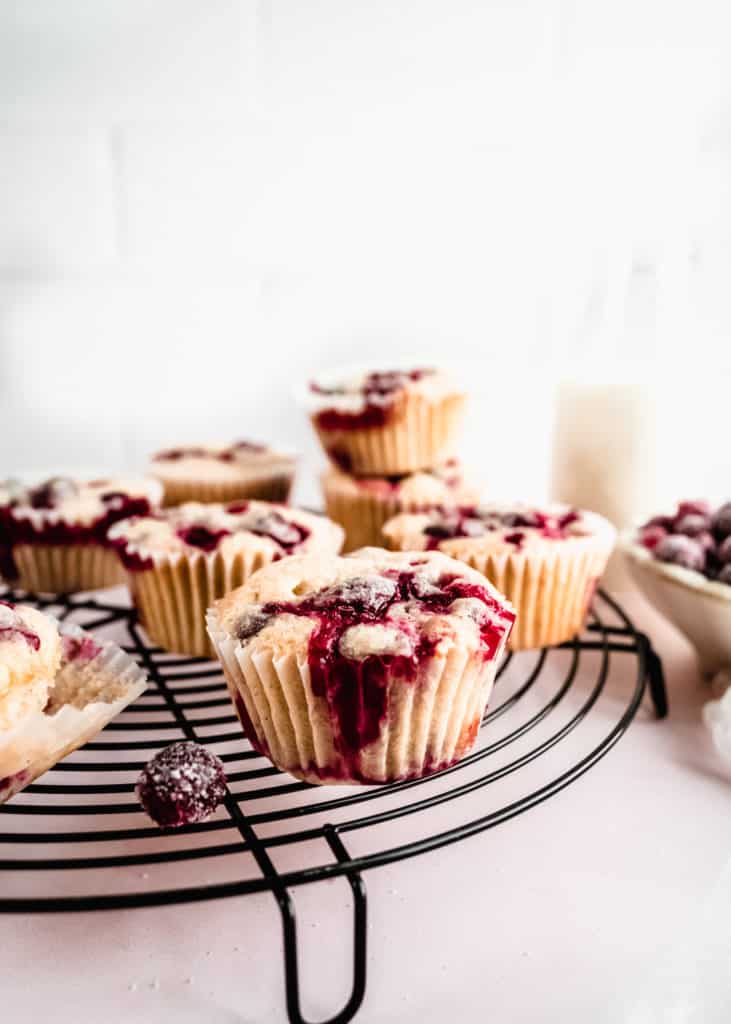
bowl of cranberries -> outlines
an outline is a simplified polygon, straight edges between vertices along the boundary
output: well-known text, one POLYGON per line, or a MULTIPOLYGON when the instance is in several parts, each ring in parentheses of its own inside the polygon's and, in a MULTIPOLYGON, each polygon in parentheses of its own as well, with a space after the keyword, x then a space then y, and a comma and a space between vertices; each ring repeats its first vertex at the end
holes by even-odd
POLYGON ((628 558, 633 576, 644 593, 669 620, 695 645, 703 672, 711 674, 723 667, 731 666, 731 500, 717 507, 705 501, 681 501, 673 514, 655 516, 623 537, 622 547, 628 558))

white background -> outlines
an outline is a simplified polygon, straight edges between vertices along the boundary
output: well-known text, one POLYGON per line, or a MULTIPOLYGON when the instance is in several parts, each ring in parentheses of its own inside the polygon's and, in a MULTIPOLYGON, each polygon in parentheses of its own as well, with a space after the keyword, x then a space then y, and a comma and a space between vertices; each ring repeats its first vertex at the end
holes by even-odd
POLYGON ((0 0, 0 464, 4 473, 43 467, 136 467, 160 443, 242 435, 287 443, 305 452, 300 498, 313 496, 311 469, 319 457, 291 389, 315 369, 360 359, 456 360, 469 372, 474 395, 465 452, 496 494, 540 498, 547 483, 554 382, 586 360, 602 373, 610 363, 660 397, 662 496, 718 491, 718 471, 729 469, 725 442, 731 356, 731 18, 726 0, 488 0, 374 0, 366 5, 349 0, 0 0))

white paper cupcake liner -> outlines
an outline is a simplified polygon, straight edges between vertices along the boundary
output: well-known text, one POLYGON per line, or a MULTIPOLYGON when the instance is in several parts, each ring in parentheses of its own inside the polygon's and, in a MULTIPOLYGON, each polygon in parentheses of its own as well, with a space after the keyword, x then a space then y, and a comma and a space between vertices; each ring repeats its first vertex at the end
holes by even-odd
POLYGON ((203 478, 195 479, 166 479, 162 474, 158 477, 164 488, 163 504, 167 507, 174 506, 187 502, 218 503, 226 504, 239 500, 261 500, 275 502, 288 502, 294 477, 294 473, 282 473, 265 477, 256 477, 234 481, 217 481, 203 478))
POLYGON ((106 588, 125 582, 125 574, 114 551, 98 544, 91 543, 50 545, 38 543, 15 545, 12 550, 13 557, 18 573, 18 584, 23 588, 33 592, 65 593, 106 588))
POLYGON ((326 697, 313 694, 308 663, 291 655, 279 659, 264 651, 254 656, 220 628, 215 610, 208 610, 208 629, 242 725, 253 746, 290 774, 311 783, 381 783, 428 774, 452 764, 466 754, 474 744, 493 685, 503 646, 489 662, 481 654, 454 648, 444 657, 434 656, 424 661, 413 680, 395 678, 388 683, 386 706, 388 713, 377 738, 353 755, 344 758, 338 750, 337 722, 326 697))
MULTIPOLYGON (((5 802, 67 755, 93 738, 118 714, 146 689, 147 676, 131 657, 114 644, 96 642, 103 650, 91 659, 77 659, 62 663, 50 695, 48 710, 34 713, 15 728, 0 735, 0 803, 5 802), (54 710, 54 690, 58 698, 62 692, 64 701, 58 710, 54 710)), ((92 637, 78 627, 63 624, 59 627, 62 634, 78 640, 92 637)))
POLYGON ((508 645, 511 650, 532 649, 562 643, 571 639, 583 628, 592 599, 611 553, 611 547, 602 540, 592 544, 586 543, 574 546, 557 542, 554 550, 547 554, 496 553, 471 555, 460 559, 484 575, 514 606, 516 621, 508 645))
POLYGON ((128 572, 127 579, 142 624, 151 640, 167 651, 195 656, 210 657, 213 651, 206 629, 206 611, 213 602, 244 583, 253 572, 272 561, 272 556, 259 551, 251 552, 241 551, 227 558, 218 551, 209 556, 199 551, 189 555, 158 555, 150 569, 128 572))
POLYGON ((418 394, 405 394, 396 400, 391 414, 383 425, 364 429, 326 430, 318 426, 317 414, 313 414, 312 422, 325 451, 332 459, 332 452, 337 452, 340 458, 332 460, 348 472, 357 475, 400 475, 427 469, 442 463, 453 455, 462 421, 465 402, 465 397, 456 393, 432 402, 418 394))

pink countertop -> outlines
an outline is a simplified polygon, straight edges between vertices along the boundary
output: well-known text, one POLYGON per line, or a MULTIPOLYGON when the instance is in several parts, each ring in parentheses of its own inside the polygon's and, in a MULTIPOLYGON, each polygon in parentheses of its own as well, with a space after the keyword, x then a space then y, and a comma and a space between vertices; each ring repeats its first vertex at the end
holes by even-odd
MULTIPOLYGON (((670 718, 657 723, 646 705, 619 744, 589 773, 548 802, 491 831, 425 856, 366 873, 369 903, 369 979, 359 1022, 543 1021, 711 1024, 731 1019, 731 984, 728 967, 731 944, 731 773, 714 754, 699 717, 706 694, 687 644, 633 594, 623 598, 637 625, 649 632, 664 661, 671 704, 670 718)), ((264 894, 188 906, 76 915, 2 917, 0 976, 3 1021, 53 1019, 54 1024, 101 1024, 285 1022, 279 915, 272 896, 264 894)), ((350 890, 342 880, 297 889, 304 1012, 311 1021, 329 1017, 344 1001, 350 982, 350 890)), ((217 880, 216 861, 199 861, 202 883, 217 880)), ((434 829, 445 824, 434 810, 434 829)))

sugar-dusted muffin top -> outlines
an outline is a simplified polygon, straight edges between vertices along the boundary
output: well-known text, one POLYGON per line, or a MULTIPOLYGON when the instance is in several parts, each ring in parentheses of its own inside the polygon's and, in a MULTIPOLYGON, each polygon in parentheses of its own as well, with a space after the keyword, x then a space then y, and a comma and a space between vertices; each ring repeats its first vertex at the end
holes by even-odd
POLYGON ((146 512, 160 501, 161 487, 158 481, 148 477, 138 478, 114 478, 80 481, 67 477, 55 477, 31 487, 12 481, 0 482, 0 509, 6 521, 25 523, 39 534, 60 523, 90 528, 101 522, 109 523, 120 516, 146 512))
POLYGON ((267 446, 249 441, 238 441, 228 445, 214 444, 183 446, 159 451, 152 456, 150 472, 164 481, 199 479, 221 482, 234 482, 242 479, 251 480, 279 475, 294 474, 295 458, 293 454, 274 450, 267 446))
POLYGON ((49 617, 29 606, 0 601, 0 730, 8 729, 19 723, 26 715, 42 709, 46 704, 48 693, 60 664, 62 651, 61 641, 56 623, 49 617))
POLYGON ((415 505, 431 506, 435 505, 472 504, 478 500, 479 490, 475 483, 467 478, 460 460, 451 458, 438 467, 406 475, 382 477, 355 477, 332 467, 326 471, 325 480, 344 494, 367 494, 385 499, 394 499, 415 505))
POLYGON ((300 552, 319 551, 330 554, 339 551, 344 537, 342 528, 324 517, 274 503, 242 500, 228 504, 189 502, 157 513, 153 516, 133 517, 116 524, 109 532, 110 542, 118 551, 126 567, 131 570, 143 570, 152 567, 156 559, 179 555, 209 555, 219 552, 226 557, 241 551, 260 551, 275 560, 300 552))
POLYGON ((307 403, 318 427, 325 430, 359 429, 381 426, 388 420, 390 413, 400 396, 407 394, 420 395, 425 401, 436 402, 450 395, 462 393, 447 372, 433 368, 414 368, 380 371, 324 374, 309 383, 307 403))
POLYGON ((266 649, 278 656, 307 653, 315 692, 345 664, 377 658, 401 676, 409 677, 427 657, 445 657, 454 647, 493 658, 507 639, 515 617, 510 603, 479 573, 440 553, 396 553, 377 548, 364 548, 344 557, 299 556, 261 569, 241 587, 219 600, 209 618, 209 629, 221 631, 253 654, 266 649))
POLYGON ((597 514, 557 505, 542 509, 524 505, 483 504, 479 506, 436 509, 432 512, 400 515, 392 518, 383 526, 383 533, 390 547, 399 550, 439 550, 460 558, 476 553, 530 553, 560 542, 582 543, 601 536, 611 545, 615 532, 610 523, 597 514))

